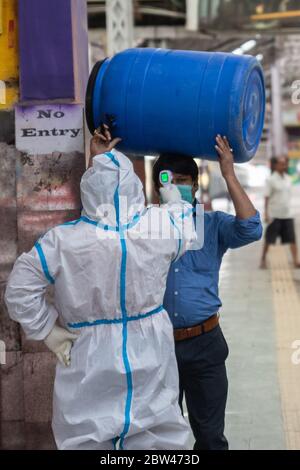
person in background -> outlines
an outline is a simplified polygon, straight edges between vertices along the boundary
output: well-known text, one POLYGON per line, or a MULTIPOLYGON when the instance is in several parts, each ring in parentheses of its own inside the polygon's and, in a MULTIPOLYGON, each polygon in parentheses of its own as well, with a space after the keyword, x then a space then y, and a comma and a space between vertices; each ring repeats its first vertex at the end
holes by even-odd
POLYGON ((290 245, 294 267, 299 269, 300 265, 298 258, 298 253, 295 234, 294 221, 291 215, 291 198, 292 184, 289 176, 287 173, 287 166, 288 160, 284 157, 277 158, 273 157, 271 160, 271 175, 266 184, 265 199, 265 220, 268 225, 266 230, 264 246, 261 261, 261 268, 264 269, 267 267, 266 260, 269 246, 276 243, 278 237, 282 243, 290 245))
MULTIPOLYGON (((179 371, 180 387, 180 396, 179 401, 181 408, 184 394, 187 406, 190 424, 196 441, 194 446, 194 450, 228 450, 228 443, 224 434, 225 412, 228 384, 225 363, 228 353, 228 347, 219 324, 219 310, 222 304, 218 293, 219 273, 223 256, 229 248, 239 248, 260 239, 262 235, 262 227, 259 214, 248 197, 235 175, 232 150, 226 138, 219 135, 216 139, 220 166, 235 208, 236 216, 220 212, 204 212, 204 244, 201 249, 189 251, 179 260, 172 265, 169 272, 164 300, 164 306, 168 312, 174 327, 175 349, 179 371)), ((159 175, 161 170, 170 170, 173 174, 173 183, 178 187, 183 199, 196 205, 195 195, 198 189, 198 167, 191 157, 184 155, 164 154, 159 157, 153 166, 153 179, 156 192, 160 189, 159 175)))

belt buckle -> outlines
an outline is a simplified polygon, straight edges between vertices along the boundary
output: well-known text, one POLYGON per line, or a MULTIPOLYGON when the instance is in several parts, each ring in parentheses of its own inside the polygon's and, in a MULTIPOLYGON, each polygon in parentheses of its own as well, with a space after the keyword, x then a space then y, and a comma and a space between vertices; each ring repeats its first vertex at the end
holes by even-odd
POLYGON ((190 332, 191 333, 193 329, 193 327, 188 327, 190 328, 186 328, 187 334, 187 338, 190 338, 191 336, 190 332))

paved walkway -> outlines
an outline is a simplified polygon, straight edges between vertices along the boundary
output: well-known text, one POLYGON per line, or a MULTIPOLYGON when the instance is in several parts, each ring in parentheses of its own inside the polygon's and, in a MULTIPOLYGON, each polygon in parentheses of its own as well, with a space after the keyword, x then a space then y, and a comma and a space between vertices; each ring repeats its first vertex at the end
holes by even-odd
POLYGON ((221 278, 221 294, 224 306, 221 312, 222 318, 222 325, 230 350, 228 361, 229 394, 226 418, 226 432, 231 449, 285 449, 285 444, 277 365, 277 356, 276 335, 271 277, 271 272, 258 270, 260 251, 257 244, 235 251, 230 251, 224 260, 221 278))

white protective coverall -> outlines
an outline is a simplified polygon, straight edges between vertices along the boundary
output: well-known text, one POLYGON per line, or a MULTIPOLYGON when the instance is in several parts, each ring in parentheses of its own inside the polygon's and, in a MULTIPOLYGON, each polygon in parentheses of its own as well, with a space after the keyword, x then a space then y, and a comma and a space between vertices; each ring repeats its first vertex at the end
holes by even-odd
POLYGON ((168 271, 172 261, 185 252, 195 235, 191 206, 181 202, 180 206, 185 212, 179 217, 173 205, 145 208, 142 183, 134 172, 131 162, 121 152, 114 151, 94 157, 93 164, 82 177, 81 192, 83 211, 80 219, 57 226, 41 237, 29 253, 23 253, 17 260, 9 279, 5 297, 10 316, 21 324, 28 338, 42 341, 49 334, 58 317, 61 325, 71 331, 78 331, 79 335, 71 351, 71 365, 67 367, 57 363, 54 389, 52 425, 56 442, 59 449, 132 449, 186 449, 189 431, 178 406, 178 376, 171 321, 162 305, 168 271), (47 304, 44 291, 49 283, 54 284, 55 296, 54 305, 47 304), (162 231, 167 232, 163 240, 162 231), (126 202, 130 210, 127 214, 126 202))

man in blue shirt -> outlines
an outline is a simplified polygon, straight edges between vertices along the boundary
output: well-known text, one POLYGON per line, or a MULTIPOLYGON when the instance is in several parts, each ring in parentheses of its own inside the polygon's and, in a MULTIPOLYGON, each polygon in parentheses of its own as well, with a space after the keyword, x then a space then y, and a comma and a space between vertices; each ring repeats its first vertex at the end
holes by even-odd
MULTIPOLYGON (((236 217, 222 212, 207 212, 204 216, 204 244, 201 249, 188 252, 171 267, 168 277, 164 306, 168 312, 174 327, 175 347, 179 371, 180 385, 180 407, 185 394, 190 423, 196 441, 194 446, 194 450, 221 450, 228 449, 228 443, 224 434, 225 412, 228 386, 225 363, 228 353, 228 347, 219 324, 218 312, 222 304, 218 293, 219 273, 223 256, 228 248, 239 248, 260 239, 262 235, 262 227, 259 214, 248 197, 235 175, 232 151, 226 138, 218 135, 216 139, 216 150, 219 156, 220 169, 225 180, 235 208, 236 217)), ((156 161, 153 170, 153 179, 156 190, 160 188, 159 175, 162 170, 170 170, 173 175, 173 181, 186 201, 196 204, 195 194, 198 189, 198 168, 193 159, 183 155, 163 154, 156 161)))

